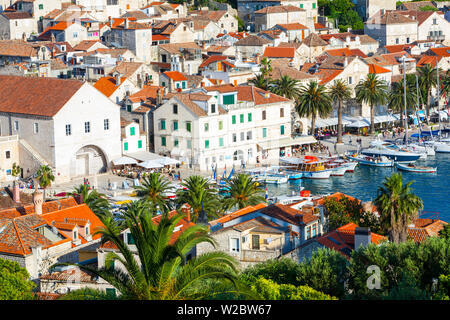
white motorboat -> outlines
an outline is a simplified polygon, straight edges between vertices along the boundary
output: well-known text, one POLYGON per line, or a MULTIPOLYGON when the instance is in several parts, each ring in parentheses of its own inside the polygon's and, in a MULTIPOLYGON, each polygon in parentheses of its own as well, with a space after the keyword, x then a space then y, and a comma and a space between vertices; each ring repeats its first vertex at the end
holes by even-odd
POLYGON ((446 139, 441 139, 440 141, 436 141, 434 142, 434 146, 435 152, 440 153, 450 153, 450 139, 448 138, 446 139))
POLYGON ((362 165, 366 165, 378 167, 391 167, 394 165, 394 161, 391 160, 384 156, 374 157, 362 155, 355 155, 348 158, 359 163, 362 165))
POLYGON ((371 142, 371 147, 362 150, 361 154, 368 156, 377 158, 383 156, 391 160, 398 162, 403 162, 407 163, 409 162, 413 162, 417 160, 421 157, 421 154, 415 153, 399 147, 391 143, 377 140, 371 142))
POLYGON ((264 178, 264 183, 273 184, 283 184, 288 182, 288 177, 284 175, 274 174, 269 174, 271 175, 266 175, 264 178))

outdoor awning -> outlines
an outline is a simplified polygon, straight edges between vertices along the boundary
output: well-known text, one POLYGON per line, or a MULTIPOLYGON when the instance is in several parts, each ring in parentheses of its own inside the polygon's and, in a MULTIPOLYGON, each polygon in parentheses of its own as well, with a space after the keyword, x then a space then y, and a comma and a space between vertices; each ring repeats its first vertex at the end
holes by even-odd
MULTIPOLYGON (((399 118, 395 115, 379 115, 374 117, 374 122, 377 123, 393 122, 398 120, 399 118)), ((370 124, 370 119, 369 122, 370 124)))
POLYGON ((173 148, 170 152, 171 156, 184 156, 185 154, 185 150, 175 147, 176 148, 173 148))
POLYGON ((360 119, 356 121, 355 121, 350 124, 349 124, 345 127, 349 127, 358 128, 366 127, 370 126, 370 121, 368 121, 365 119, 360 119))
POLYGON ((130 153, 128 156, 137 160, 141 161, 154 160, 158 159, 163 158, 163 157, 157 154, 146 151, 141 151, 143 152, 130 153))
POLYGON ((115 165, 124 165, 137 164, 137 161, 135 159, 128 157, 124 156, 119 158, 111 161, 115 165))
POLYGON ((160 163, 165 166, 165 165, 169 165, 180 164, 180 161, 167 157, 161 157, 163 158, 156 160, 160 163))
POLYGON ((147 169, 161 168, 164 166, 156 160, 149 160, 136 164, 139 166, 143 167, 147 169))
MULTIPOLYGON (((334 126, 338 125, 338 118, 336 117, 332 118, 324 119, 316 119, 315 127, 318 128, 326 127, 330 126, 334 126)), ((342 124, 345 125, 352 123, 353 122, 343 117, 342 120, 342 124)))
POLYGON ((287 137, 279 139, 266 141, 258 143, 258 145, 261 149, 265 150, 276 149, 289 146, 295 145, 299 145, 316 143, 318 141, 312 136, 297 136, 295 137, 287 137))

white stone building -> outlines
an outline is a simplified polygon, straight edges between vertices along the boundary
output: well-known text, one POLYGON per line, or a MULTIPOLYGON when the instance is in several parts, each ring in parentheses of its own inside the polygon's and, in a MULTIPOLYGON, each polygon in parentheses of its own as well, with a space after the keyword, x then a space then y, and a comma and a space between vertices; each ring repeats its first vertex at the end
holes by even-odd
POLYGON ((32 16, 27 12, 4 12, 0 14, 0 39, 6 40, 11 39, 25 39, 29 38, 31 34, 37 33, 37 25, 32 16))

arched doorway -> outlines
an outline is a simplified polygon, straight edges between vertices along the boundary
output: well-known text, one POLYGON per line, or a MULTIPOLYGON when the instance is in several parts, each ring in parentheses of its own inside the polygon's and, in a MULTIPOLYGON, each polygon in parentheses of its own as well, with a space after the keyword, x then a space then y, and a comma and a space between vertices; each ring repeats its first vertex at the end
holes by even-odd
POLYGON ((72 168, 73 176, 83 176, 106 172, 107 168, 107 163, 106 158, 102 150, 96 146, 92 145, 88 145, 79 149, 75 154, 72 168))

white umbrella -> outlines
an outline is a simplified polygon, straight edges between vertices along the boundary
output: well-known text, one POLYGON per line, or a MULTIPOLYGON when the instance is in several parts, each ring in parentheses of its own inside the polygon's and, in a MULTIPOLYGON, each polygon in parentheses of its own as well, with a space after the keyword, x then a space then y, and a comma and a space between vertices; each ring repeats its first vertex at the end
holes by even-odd
POLYGON ((364 120, 358 120, 347 125, 347 127, 353 127, 360 128, 370 126, 370 122, 366 121, 368 120, 362 119, 364 120))
POLYGON ((161 168, 163 167, 163 165, 159 163, 155 160, 149 160, 136 164, 139 166, 146 168, 146 169, 161 168))
POLYGON ((167 157, 162 157, 162 158, 155 160, 159 163, 164 166, 169 165, 179 164, 180 162, 180 161, 167 157))
POLYGON ((124 156, 117 159, 113 160, 112 161, 114 165, 122 165, 137 164, 137 161, 135 159, 128 157, 124 156))

